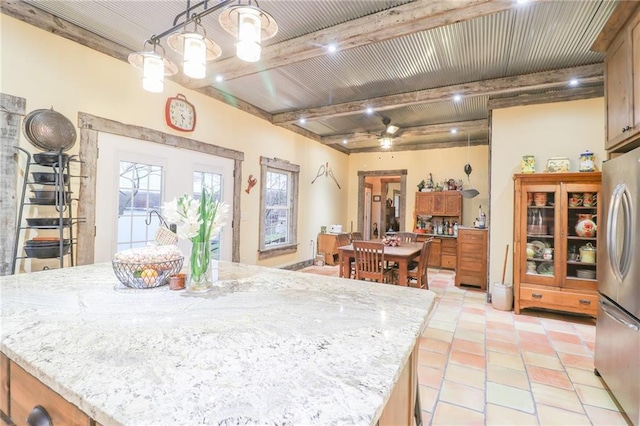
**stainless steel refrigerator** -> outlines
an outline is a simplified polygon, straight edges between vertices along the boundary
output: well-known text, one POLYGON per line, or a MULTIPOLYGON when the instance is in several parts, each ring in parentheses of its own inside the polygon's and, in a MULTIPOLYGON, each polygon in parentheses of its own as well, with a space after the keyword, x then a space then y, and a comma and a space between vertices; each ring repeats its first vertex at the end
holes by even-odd
POLYGON ((596 333, 595 360, 596 372, 600 375, 620 405, 634 425, 640 426, 640 147, 603 163, 601 199, 603 216, 599 221, 600 242, 597 256, 598 268, 597 272, 599 299, 596 333))

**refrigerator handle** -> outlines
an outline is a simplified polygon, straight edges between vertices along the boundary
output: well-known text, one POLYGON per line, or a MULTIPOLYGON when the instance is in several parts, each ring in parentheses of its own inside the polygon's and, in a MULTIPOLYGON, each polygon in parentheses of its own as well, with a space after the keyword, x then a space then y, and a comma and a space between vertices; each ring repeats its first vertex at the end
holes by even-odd
POLYGON ((625 184, 622 185, 621 196, 622 206, 625 219, 624 220, 624 234, 623 251, 621 256, 620 271, 621 277, 624 281, 628 275, 633 257, 633 245, 630 243, 635 235, 634 222, 633 218, 635 217, 631 195, 625 184))
MULTIPOLYGON (((623 184, 619 184, 614 188, 611 198, 607 220, 606 228, 607 232, 606 239, 606 247, 609 259, 609 261, 612 271, 618 282, 622 282, 622 274, 620 270, 620 266, 618 252, 615 237, 617 233, 618 223, 618 214, 621 202, 621 189, 623 188, 623 184)), ((626 234, 624 238, 626 239, 626 234)))
POLYGON ((629 322, 615 314, 612 310, 611 312, 607 307, 607 304, 603 301, 601 299, 600 304, 603 311, 603 312, 613 320, 624 326, 637 332, 640 330, 640 328, 636 325, 629 322))

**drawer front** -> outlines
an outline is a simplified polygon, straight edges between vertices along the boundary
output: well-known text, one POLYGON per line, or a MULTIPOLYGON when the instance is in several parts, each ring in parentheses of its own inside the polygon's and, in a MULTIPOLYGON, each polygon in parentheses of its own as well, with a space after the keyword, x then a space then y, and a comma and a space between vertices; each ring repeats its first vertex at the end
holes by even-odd
POLYGON ((90 418, 75 406, 67 401, 58 394, 42 383, 13 362, 10 362, 10 402, 11 418, 18 424, 22 424, 34 407, 38 405, 42 406, 48 413, 52 420, 53 425, 88 426, 90 422, 90 418))
POLYGON ((552 309, 559 309, 564 308, 573 312, 583 312, 588 314, 595 315, 597 308, 597 293, 578 293, 567 291, 521 287, 520 292, 520 300, 532 303, 541 307, 548 307, 552 309))
POLYGON ((451 269, 455 269, 456 265, 456 256, 442 254, 441 259, 441 267, 444 268, 451 269))
POLYGON ((484 232, 465 231, 458 234, 458 242, 460 243, 469 242, 473 243, 484 244, 485 237, 484 232))
POLYGON ((457 253, 457 244, 455 240, 443 240, 442 243, 442 254, 456 255, 457 253))

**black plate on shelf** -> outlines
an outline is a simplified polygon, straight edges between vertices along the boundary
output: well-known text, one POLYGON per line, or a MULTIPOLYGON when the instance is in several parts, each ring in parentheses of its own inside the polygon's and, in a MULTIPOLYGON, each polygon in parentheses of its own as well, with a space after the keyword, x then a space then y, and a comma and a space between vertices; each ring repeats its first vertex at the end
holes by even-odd
MULTIPOLYGON (((58 173, 42 172, 32 172, 33 178, 35 183, 44 184, 58 184, 58 173)), ((69 182, 69 174, 63 174, 63 182, 66 186, 69 182)))
POLYGON ((67 218, 63 218, 61 223, 60 218, 28 218, 26 219, 28 226, 35 227, 43 227, 58 228, 62 223, 62 226, 67 226, 71 225, 71 219, 67 218))
MULTIPOLYGON (((28 257, 33 258, 38 258, 42 259, 59 257, 60 255, 59 244, 54 246, 47 246, 43 247, 35 246, 25 246, 24 249, 28 257)), ((64 245, 62 255, 68 254, 70 250, 70 244, 66 244, 68 245, 64 245)))
MULTIPOLYGON (((42 153, 38 153, 33 155, 34 160, 37 164, 45 166, 53 166, 58 164, 59 160, 59 152, 44 152, 42 153)), ((69 159, 69 154, 62 154, 62 161, 63 165, 66 164, 68 157, 69 159)))

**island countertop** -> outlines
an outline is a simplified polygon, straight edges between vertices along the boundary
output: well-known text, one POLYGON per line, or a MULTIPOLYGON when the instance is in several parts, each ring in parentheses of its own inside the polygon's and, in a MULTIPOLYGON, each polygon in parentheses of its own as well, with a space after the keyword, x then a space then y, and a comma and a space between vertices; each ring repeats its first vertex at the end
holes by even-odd
POLYGON ((151 425, 168 424, 375 424, 417 340, 425 326, 436 295, 430 291, 239 264, 220 262, 220 283, 212 292, 199 294, 168 290, 168 286, 136 290, 121 286, 109 263, 0 277, 1 319, 1 350, 9 358, 101 424, 151 425))

